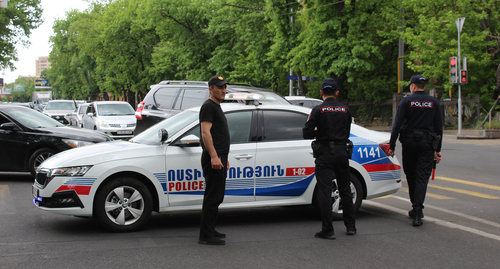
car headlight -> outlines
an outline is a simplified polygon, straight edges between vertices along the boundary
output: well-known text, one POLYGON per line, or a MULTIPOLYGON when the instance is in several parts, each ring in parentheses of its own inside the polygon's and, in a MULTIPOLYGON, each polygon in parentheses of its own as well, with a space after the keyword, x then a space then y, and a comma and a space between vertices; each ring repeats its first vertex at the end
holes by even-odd
POLYGON ((90 165, 86 166, 80 166, 70 167, 58 168, 50 169, 49 174, 48 172, 48 177, 63 176, 84 176, 89 170, 93 166, 90 165))
POLYGON ((94 144, 93 142, 83 141, 71 139, 63 139, 64 142, 70 146, 75 148, 77 147, 81 147, 94 144))
POLYGON ((104 120, 100 120, 98 123, 99 126, 103 128, 109 128, 109 124, 105 121, 104 120))

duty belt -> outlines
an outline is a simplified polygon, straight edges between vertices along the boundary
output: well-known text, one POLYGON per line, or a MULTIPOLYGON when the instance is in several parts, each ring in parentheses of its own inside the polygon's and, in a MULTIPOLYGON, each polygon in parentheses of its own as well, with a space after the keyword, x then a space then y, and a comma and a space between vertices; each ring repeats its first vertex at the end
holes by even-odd
POLYGON ((420 139, 429 140, 436 136, 436 134, 434 133, 420 132, 416 131, 416 132, 409 133, 405 133, 404 136, 404 138, 414 139, 416 138, 420 140, 420 139))
MULTIPOLYGON (((335 144, 333 145, 346 145, 347 143, 347 141, 342 142, 342 141, 331 141, 332 142, 335 144)), ((320 142, 318 142, 322 145, 326 145, 328 146, 330 142, 330 141, 322 141, 320 142)))

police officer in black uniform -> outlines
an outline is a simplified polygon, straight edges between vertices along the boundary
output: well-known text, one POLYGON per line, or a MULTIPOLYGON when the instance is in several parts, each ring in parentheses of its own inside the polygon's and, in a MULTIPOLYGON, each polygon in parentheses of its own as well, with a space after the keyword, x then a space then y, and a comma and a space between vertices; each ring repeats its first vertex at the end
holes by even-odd
POLYGON ((322 230, 314 235, 315 237, 326 239, 335 239, 334 229, 332 223, 333 218, 332 213, 332 200, 333 180, 336 176, 337 181, 337 185, 342 201, 343 216, 348 235, 353 235, 356 233, 354 208, 352 199, 353 199, 350 187, 349 154, 347 147, 349 141, 351 122, 352 121, 351 114, 348 108, 336 100, 339 93, 337 83, 334 79, 328 78, 323 81, 321 92, 324 102, 320 105, 313 108, 303 130, 303 138, 308 139, 316 138, 312 145, 315 159, 315 169, 319 199, 319 203, 322 220, 322 230))
POLYGON ((434 162, 439 163, 442 157, 441 150, 443 127, 440 103, 436 98, 428 95, 424 92, 426 80, 422 75, 414 75, 408 85, 412 94, 402 99, 398 108, 391 132, 389 156, 394 156, 394 152, 396 141, 399 135, 402 146, 402 154, 403 168, 406 175, 409 189, 409 194, 413 209, 408 212, 409 217, 413 219, 412 226, 418 226, 422 225, 424 202, 428 182, 433 168, 434 162))

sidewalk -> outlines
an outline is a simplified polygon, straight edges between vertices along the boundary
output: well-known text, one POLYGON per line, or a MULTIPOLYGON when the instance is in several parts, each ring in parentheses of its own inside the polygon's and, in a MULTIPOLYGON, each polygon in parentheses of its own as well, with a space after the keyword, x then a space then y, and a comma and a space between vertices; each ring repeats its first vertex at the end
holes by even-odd
MULTIPOLYGON (((474 130, 466 130, 462 129, 460 136, 457 129, 451 129, 449 130, 447 129, 443 131, 443 134, 448 135, 452 135, 456 136, 456 139, 500 139, 500 129, 494 129, 474 130)), ((391 132, 391 126, 366 126, 365 128, 372 130, 383 132, 391 132)))

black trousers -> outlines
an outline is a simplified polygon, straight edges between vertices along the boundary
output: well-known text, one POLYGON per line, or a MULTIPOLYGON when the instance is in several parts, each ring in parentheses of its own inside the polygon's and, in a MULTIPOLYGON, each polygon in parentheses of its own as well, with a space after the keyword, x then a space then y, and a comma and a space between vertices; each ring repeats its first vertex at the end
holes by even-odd
POLYGON ((203 151, 201 161, 203 170, 205 174, 205 189, 202 209, 200 231, 200 238, 209 238, 214 237, 215 229, 215 225, 217 221, 218 209, 219 205, 223 202, 225 192, 225 188, 227 172, 227 155, 220 156, 224 168, 217 170, 211 168, 211 158, 207 151, 203 151))
POLYGON ((315 161, 315 170, 318 189, 320 212, 321 210, 322 224, 322 232, 328 232, 333 231, 333 227, 332 222, 333 218, 332 213, 332 193, 333 185, 332 181, 336 176, 337 182, 337 186, 341 197, 344 223, 347 228, 355 228, 355 216, 350 185, 350 176, 348 154, 346 149, 346 145, 335 145, 334 150, 334 154, 331 153, 327 146, 322 146, 321 152, 315 161))
POLYGON ((424 139, 417 141, 413 138, 402 138, 402 155, 403 169, 406 175, 409 189, 409 194, 413 209, 416 214, 421 214, 424 207, 423 204, 425 199, 428 182, 433 169, 434 155, 435 152, 428 141, 424 139))

